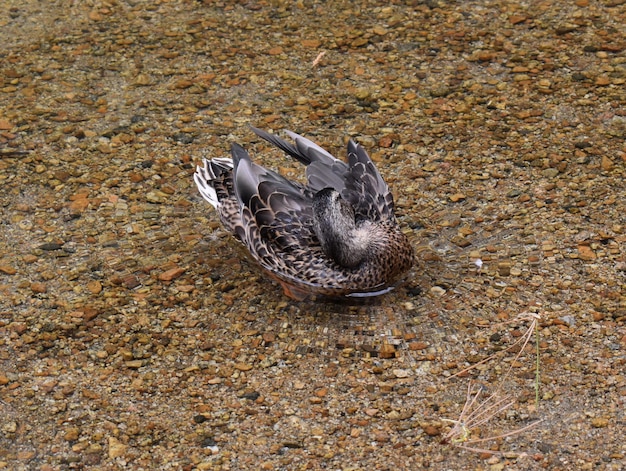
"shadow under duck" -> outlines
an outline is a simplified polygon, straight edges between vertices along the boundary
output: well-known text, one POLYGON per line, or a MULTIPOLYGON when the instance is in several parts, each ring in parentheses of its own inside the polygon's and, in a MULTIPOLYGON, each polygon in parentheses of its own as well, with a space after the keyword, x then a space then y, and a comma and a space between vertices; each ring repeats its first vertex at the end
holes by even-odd
POLYGON ((375 296, 388 292, 412 266, 414 259, 413 249, 396 221, 392 194, 366 151, 352 140, 348 142, 348 163, 339 160, 313 142, 293 132, 285 131, 295 141, 294 145, 266 131, 251 127, 256 134, 306 165, 307 184, 291 181, 273 171, 254 163, 245 149, 236 143, 231 146, 232 158, 203 159, 203 166, 196 169, 194 179, 201 195, 215 207, 225 228, 236 236, 248 249, 253 258, 281 285, 287 296, 300 300, 313 295, 336 297, 358 297, 375 296))

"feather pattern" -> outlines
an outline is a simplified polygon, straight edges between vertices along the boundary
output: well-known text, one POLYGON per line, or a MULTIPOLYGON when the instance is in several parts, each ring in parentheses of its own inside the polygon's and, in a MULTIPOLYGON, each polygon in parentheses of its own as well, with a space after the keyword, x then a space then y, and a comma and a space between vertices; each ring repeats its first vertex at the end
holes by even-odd
POLYGON ((307 181, 305 185, 287 179, 273 171, 254 163, 246 150, 238 144, 233 144, 231 149, 232 159, 219 158, 203 161, 203 166, 197 168, 194 179, 202 196, 216 208, 226 229, 232 232, 248 249, 253 258, 283 286, 286 294, 299 299, 311 295, 344 296, 364 296, 380 294, 392 286, 413 264, 413 249, 395 221, 393 195, 366 151, 352 140, 348 144, 348 162, 341 161, 308 139, 289 131, 293 144, 263 130, 251 128, 256 134, 305 165, 307 181), (350 251, 356 240, 363 255, 348 258, 356 261, 347 266, 328 246, 350 251), (330 231, 325 237, 321 230, 330 231))

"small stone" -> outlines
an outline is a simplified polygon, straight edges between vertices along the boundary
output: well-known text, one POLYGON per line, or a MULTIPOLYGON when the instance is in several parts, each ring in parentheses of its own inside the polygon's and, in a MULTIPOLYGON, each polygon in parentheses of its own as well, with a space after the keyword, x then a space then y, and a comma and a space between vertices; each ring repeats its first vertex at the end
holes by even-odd
POLYGON ((95 280, 94 281, 88 282, 86 286, 87 286, 88 291, 93 294, 99 294, 102 290, 102 285, 99 281, 95 280))
POLYGON ((409 350, 414 351, 426 349, 429 345, 425 342, 415 341, 417 342, 412 342, 408 344, 408 346, 409 350))
POLYGON ((383 344, 380 349, 379 354, 380 358, 395 358, 396 354, 396 349, 393 345, 387 344, 383 344))
POLYGON ((0 272, 4 273, 8 275, 13 275, 17 273, 17 271, 14 267, 7 265, 0 265, 0 272))
POLYGON ((355 39, 350 43, 351 48, 352 47, 362 47, 368 44, 369 43, 369 39, 364 37, 360 37, 355 39))
POLYGON ((174 89, 185 89, 191 87, 194 83, 194 82, 188 79, 182 79, 177 81, 176 81, 173 86, 174 89))
POLYGON ((410 376, 410 371, 405 369, 393 369, 393 374, 398 378, 405 378, 409 376, 410 376))
POLYGON ((23 461, 28 461, 32 460, 35 456, 36 455, 35 451, 29 450, 25 450, 27 451, 18 451, 17 456, 18 460, 23 461))
POLYGON ((595 428, 604 428, 608 426, 609 424, 609 419, 602 417, 593 417, 591 421, 591 425, 595 428))
MULTIPOLYGON (((16 432, 18 428, 18 426, 17 422, 13 421, 7 421, 6 423, 2 424, 2 430, 3 432, 11 434, 16 432)), ((0 468, 0 469, 4 469, 2 468, 0 468)))
POLYGON ((134 85, 137 86, 147 86, 151 85, 152 82, 149 76, 145 74, 140 74, 135 78, 134 85))
POLYGON ((441 433, 440 428, 432 425, 427 425, 423 427, 424 432, 428 435, 431 436, 437 436, 441 433))
POLYGON ((548 168, 541 171, 542 175, 548 178, 554 178, 559 174, 559 170, 555 168, 548 168))
POLYGON ((253 367, 253 365, 247 363, 239 362, 241 363, 236 363, 234 366, 237 370, 242 371, 248 371, 252 369, 253 367))
POLYGON ((140 173, 134 172, 132 172, 129 174, 129 178, 131 182, 136 183, 142 182, 144 178, 143 177, 140 173))
MULTIPOLYGON (((137 277, 138 276, 136 276, 132 274, 128 274, 121 278, 119 284, 122 284, 125 288, 129 289, 133 289, 141 285, 141 283, 137 277)), ((113 282, 117 281, 117 279, 114 281, 113 282)))
POLYGON ((170 196, 165 193, 161 191, 156 190, 152 191, 151 191, 146 194, 146 200, 151 203, 163 203, 167 201, 169 197, 170 196))
POLYGON ((271 55, 278 55, 283 53, 283 48, 281 47, 273 47, 268 50, 268 53, 271 55))
POLYGON ((527 20, 527 17, 523 15, 513 15, 509 17, 509 22, 513 25, 514 25, 522 23, 527 20))
POLYGON ((94 9, 88 15, 89 19, 93 21, 100 21, 104 18, 103 17, 98 11, 94 9))
POLYGON ((35 283, 31 283, 30 287, 33 292, 38 294, 42 294, 47 292, 47 287, 44 283, 38 282, 33 282, 35 283))
POLYGON ((71 427, 66 430, 66 431, 63 438, 67 441, 76 441, 79 437, 80 431, 78 427, 71 427))
POLYGON ((108 447, 109 445, 108 454, 109 458, 115 458, 122 457, 126 452, 128 446, 122 443, 114 437, 110 437, 108 441, 108 447))
POLYGON ((170 269, 160 274, 158 278, 162 281, 171 281, 181 276, 185 271, 185 269, 180 267, 177 267, 170 269))
POLYGON ((301 41, 302 46, 305 47, 315 49, 320 47, 322 42, 318 39, 305 39, 301 41))
POLYGON ((601 86, 606 86, 611 84, 611 81, 609 77, 605 76, 600 76, 596 78, 595 83, 596 85, 601 86))
POLYGON ((595 311, 591 311, 591 314, 594 321, 598 322, 602 320, 606 317, 604 313, 600 312, 593 310, 595 311))
POLYGON ((375 431, 373 435, 373 439, 377 442, 382 443, 387 443, 389 440, 389 434, 386 433, 381 431, 375 431))
POLYGON ((596 253, 589 246, 585 245, 579 245, 577 249, 578 249, 578 257, 582 260, 588 261, 595 260, 597 257, 596 253))
POLYGON ((458 202, 464 200, 466 197, 466 195, 462 193, 456 193, 452 195, 448 198, 453 202, 458 202))
POLYGON ((382 36, 387 34, 388 32, 389 31, 385 28, 379 25, 378 25, 374 27, 372 31, 377 35, 382 36))
POLYGON ((604 155, 601 160, 601 169, 605 171, 609 171, 613 169, 614 167, 614 163, 608 156, 604 155))
POLYGON ((80 213, 84 211, 89 205, 89 201, 86 197, 82 197, 84 198, 77 199, 71 202, 69 208, 72 212, 76 213, 80 213))
POLYGON ((445 293, 446 295, 446 290, 442 287, 438 286, 434 286, 430 288, 431 295, 432 294, 439 297, 444 295, 445 293))

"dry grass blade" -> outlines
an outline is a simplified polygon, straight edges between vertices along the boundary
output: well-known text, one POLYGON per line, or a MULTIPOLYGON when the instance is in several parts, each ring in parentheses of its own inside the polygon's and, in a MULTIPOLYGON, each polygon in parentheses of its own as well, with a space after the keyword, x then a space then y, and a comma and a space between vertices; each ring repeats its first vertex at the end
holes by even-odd
POLYGON ((500 323, 495 325, 504 325, 519 321, 530 321, 530 325, 524 334, 515 342, 504 350, 491 355, 480 361, 450 376, 449 379, 459 376, 495 358, 499 354, 503 352, 508 352, 521 345, 518 352, 506 373, 503 377, 506 378, 510 373, 514 363, 517 361, 528 344, 534 332, 536 332, 538 320, 540 319, 540 315, 535 313, 524 312, 512 320, 500 323))
POLYGON ((441 444, 451 444, 457 447, 471 451, 492 454, 497 454, 501 452, 475 447, 471 445, 493 441, 519 434, 538 425, 542 420, 536 421, 524 427, 505 433, 482 438, 471 438, 473 431, 487 423, 499 414, 512 406, 515 402, 510 396, 500 396, 495 392, 482 401, 478 401, 484 390, 480 385, 475 391, 473 383, 469 383, 465 404, 458 419, 442 419, 443 421, 455 424, 442 440, 441 444))
MULTIPOLYGON (((497 455, 501 452, 476 447, 472 445, 498 440, 519 434, 538 425, 542 420, 537 421, 518 429, 508 432, 483 438, 472 438, 472 432, 485 425, 494 418, 514 405, 515 401, 512 397, 500 394, 503 382, 510 374, 513 366, 518 360, 528 344, 534 332, 537 333, 537 323, 540 318, 538 314, 526 312, 509 321, 497 325, 507 324, 518 321, 530 321, 530 325, 524 334, 510 346, 502 351, 507 352, 519 346, 519 350, 509 368, 503 376, 503 381, 496 387, 495 391, 482 401, 481 396, 486 389, 482 386, 475 387, 475 383, 469 382, 465 402, 458 419, 441 419, 447 422, 454 423, 453 427, 443 439, 441 444, 450 444, 466 450, 497 455)), ((458 372, 450 377, 459 376, 495 358, 500 352, 498 352, 458 372)), ((537 351, 535 392, 537 402, 538 400, 538 384, 539 360, 537 351)))

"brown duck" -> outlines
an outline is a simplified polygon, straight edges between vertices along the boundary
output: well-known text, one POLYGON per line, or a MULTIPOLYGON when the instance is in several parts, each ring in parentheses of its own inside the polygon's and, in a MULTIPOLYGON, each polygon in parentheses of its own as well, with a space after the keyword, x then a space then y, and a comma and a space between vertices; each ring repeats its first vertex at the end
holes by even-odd
POLYGON ((313 142, 293 132, 286 131, 296 144, 292 144, 263 130, 251 128, 256 134, 306 165, 307 185, 288 180, 282 176, 253 162, 246 150, 236 143, 231 146, 232 158, 203 159, 203 166, 196 169, 194 179, 202 196, 215 207, 225 228, 236 236, 248 249, 253 258, 283 287, 285 294, 295 299, 303 299, 311 295, 362 297, 379 295, 390 291, 413 264, 413 250, 406 235, 401 231, 394 215, 393 195, 366 151, 351 139, 348 144, 348 163, 339 160, 313 142))

